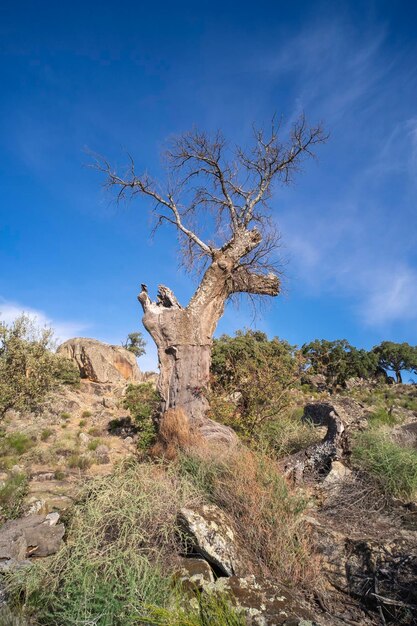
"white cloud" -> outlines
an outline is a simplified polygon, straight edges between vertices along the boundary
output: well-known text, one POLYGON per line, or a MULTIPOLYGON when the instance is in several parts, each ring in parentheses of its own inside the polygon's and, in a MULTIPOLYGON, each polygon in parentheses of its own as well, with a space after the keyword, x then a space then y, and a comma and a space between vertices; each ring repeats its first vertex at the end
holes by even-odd
POLYGON ((32 307, 26 306, 0 298, 0 319, 9 324, 13 322, 18 316, 24 313, 30 317, 41 327, 51 327, 54 331, 54 337, 57 342, 60 343, 70 338, 77 336, 82 332, 88 328, 87 324, 75 321, 68 321, 53 319, 49 317, 46 313, 32 307))

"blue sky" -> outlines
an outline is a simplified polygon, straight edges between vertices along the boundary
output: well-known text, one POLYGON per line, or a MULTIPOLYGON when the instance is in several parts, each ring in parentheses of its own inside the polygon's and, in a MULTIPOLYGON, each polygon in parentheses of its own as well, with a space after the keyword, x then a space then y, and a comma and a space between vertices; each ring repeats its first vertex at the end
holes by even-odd
MULTIPOLYGON (((248 306, 229 306, 217 332, 232 332, 239 327, 254 326, 298 344, 317 338, 346 338, 357 346, 370 347, 384 339, 417 343, 417 3, 409 1, 311 2, 202 2, 46 2, 2 2, 0 10, 0 185, 0 311, 8 321, 21 309, 37 314, 40 321, 52 323, 61 339, 80 334, 118 343, 131 331, 141 327, 141 313, 136 298, 140 282, 146 282, 154 295, 157 283, 169 285, 184 304, 195 286, 179 267, 175 236, 167 227, 150 239, 149 205, 142 201, 116 207, 101 187, 99 175, 86 167, 85 148, 105 154, 110 161, 123 166, 127 149, 135 156, 138 168, 163 177, 159 154, 167 137, 197 126, 210 131, 221 128, 234 144, 247 142, 254 122, 267 124, 274 112, 282 114, 287 125, 304 109, 310 121, 323 120, 331 140, 319 150, 319 160, 308 163, 292 187, 277 189, 273 200, 274 216, 282 233, 287 263, 284 295, 270 302, 254 322, 248 306)), ((155 367, 155 353, 150 340, 148 354, 140 360, 144 369, 155 367)))

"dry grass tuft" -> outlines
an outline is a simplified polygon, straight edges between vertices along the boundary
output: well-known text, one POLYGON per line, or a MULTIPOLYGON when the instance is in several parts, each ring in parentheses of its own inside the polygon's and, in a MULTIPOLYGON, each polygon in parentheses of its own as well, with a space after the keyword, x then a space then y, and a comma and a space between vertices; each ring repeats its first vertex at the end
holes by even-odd
POLYGON ((224 447, 211 448, 202 445, 179 457, 178 463, 181 471, 186 473, 200 492, 205 494, 206 498, 219 506, 233 519, 237 533, 243 543, 253 556, 253 561, 273 576, 288 584, 314 584, 317 589, 320 565, 318 557, 314 552, 309 530, 303 519, 303 514, 307 503, 304 497, 293 490, 280 472, 276 463, 266 456, 241 447, 231 451, 227 455, 224 447))
POLYGON ((179 451, 191 448, 200 444, 200 439, 197 433, 192 431, 189 419, 185 412, 181 407, 176 409, 168 409, 164 414, 161 420, 156 444, 151 449, 151 456, 158 457, 163 457, 168 460, 173 460, 177 458, 179 451))

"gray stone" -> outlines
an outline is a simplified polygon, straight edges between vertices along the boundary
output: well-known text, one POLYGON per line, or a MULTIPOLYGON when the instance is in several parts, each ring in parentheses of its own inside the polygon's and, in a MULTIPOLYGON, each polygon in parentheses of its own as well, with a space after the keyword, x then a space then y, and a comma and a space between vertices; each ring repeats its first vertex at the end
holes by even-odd
POLYGON ((56 511, 49 513, 45 516, 45 521, 49 521, 48 522, 50 526, 55 526, 58 522, 60 518, 60 514, 56 511))
POLYGON ((15 520, 10 520, 3 525, 0 530, 0 560, 14 560, 18 562, 23 561, 27 558, 32 556, 41 557, 48 556, 57 552, 60 547, 65 530, 64 524, 51 524, 51 518, 47 519, 43 516, 35 515, 31 515, 26 517, 15 520))
POLYGON ((79 434, 79 438, 80 442, 84 445, 87 445, 90 441, 90 437, 86 434, 82 432, 80 433, 79 434))
POLYGON ((327 475, 323 482, 324 485, 333 485, 340 482, 344 480, 352 474, 352 471, 348 468, 342 463, 340 461, 334 460, 331 465, 331 470, 327 475))

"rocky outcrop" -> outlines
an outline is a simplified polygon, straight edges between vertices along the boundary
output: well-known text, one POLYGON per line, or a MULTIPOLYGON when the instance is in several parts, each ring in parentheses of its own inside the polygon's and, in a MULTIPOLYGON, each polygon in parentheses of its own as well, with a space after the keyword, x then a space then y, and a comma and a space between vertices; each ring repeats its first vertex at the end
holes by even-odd
POLYGON ((142 375, 137 364, 134 354, 120 346, 106 344, 94 339, 82 338, 74 338, 65 342, 58 348, 57 353, 73 361, 79 369, 81 378, 98 383, 123 383, 128 382, 137 383, 142 381, 142 375))

